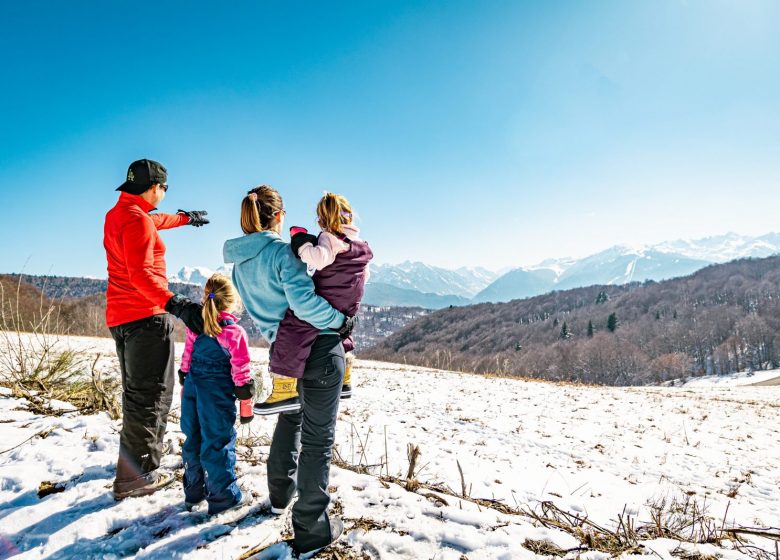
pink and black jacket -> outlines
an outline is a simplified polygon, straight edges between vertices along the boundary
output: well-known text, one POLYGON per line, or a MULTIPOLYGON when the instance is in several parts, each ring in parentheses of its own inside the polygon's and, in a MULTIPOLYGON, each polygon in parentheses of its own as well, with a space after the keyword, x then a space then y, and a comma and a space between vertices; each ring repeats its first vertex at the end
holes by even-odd
POLYGON ((185 374, 189 373, 191 368, 199 368, 215 373, 220 363, 229 358, 230 370, 234 386, 243 386, 251 381, 250 370, 250 358, 247 333, 238 323, 238 319, 230 313, 221 312, 218 318, 223 332, 213 339, 204 334, 198 335, 187 329, 184 351, 182 357, 180 370, 185 374), (219 347, 216 355, 214 343, 204 344, 207 338, 216 341, 219 347))

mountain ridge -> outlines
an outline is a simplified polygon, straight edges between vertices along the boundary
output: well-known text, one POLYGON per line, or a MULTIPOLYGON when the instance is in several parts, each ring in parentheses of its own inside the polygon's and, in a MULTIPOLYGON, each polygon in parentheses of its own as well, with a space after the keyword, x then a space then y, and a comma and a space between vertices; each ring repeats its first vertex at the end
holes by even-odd
MULTIPOLYGON (((365 304, 381 306, 417 306, 432 309, 486 302, 499 303, 555 291, 596 284, 619 285, 635 281, 653 280, 658 281, 687 275, 709 265, 746 257, 761 258, 780 253, 780 233, 772 232, 758 236, 747 236, 729 232, 722 235, 687 240, 680 239, 652 244, 638 245, 616 244, 602 251, 580 258, 548 258, 534 265, 510 268, 502 274, 482 267, 463 267, 448 269, 410 260, 397 264, 371 265, 371 277, 366 287, 365 304)), ((202 284, 212 271, 205 267, 184 267, 169 278, 173 281, 202 284)), ((230 268, 223 266, 215 270, 230 274, 230 268)))

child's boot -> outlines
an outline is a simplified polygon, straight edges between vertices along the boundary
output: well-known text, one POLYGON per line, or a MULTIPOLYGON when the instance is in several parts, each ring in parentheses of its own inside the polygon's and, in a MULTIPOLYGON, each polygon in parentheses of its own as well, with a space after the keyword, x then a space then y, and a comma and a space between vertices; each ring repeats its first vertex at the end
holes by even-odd
POLYGON ((351 351, 345 354, 345 374, 342 387, 340 398, 343 399, 347 399, 351 398, 352 394, 351 379, 351 372, 354 359, 354 355, 351 351))
POLYGON ((268 415, 282 413, 292 413, 300 411, 301 406, 299 396, 297 390, 297 380, 293 378, 272 374, 272 392, 264 402, 254 404, 254 413, 260 415, 268 415))

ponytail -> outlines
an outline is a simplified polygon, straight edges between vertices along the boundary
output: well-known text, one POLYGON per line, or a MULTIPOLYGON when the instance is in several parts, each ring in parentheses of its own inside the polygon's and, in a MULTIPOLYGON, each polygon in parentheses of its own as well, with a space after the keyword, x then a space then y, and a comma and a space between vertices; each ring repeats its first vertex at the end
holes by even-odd
POLYGON ((247 234, 258 232, 263 229, 261 223, 256 201, 256 196, 253 201, 252 192, 242 199, 241 210, 241 227, 244 233, 247 234))
POLYGON ((241 208, 241 227, 244 233, 248 234, 270 229, 278 217, 278 213, 283 211, 283 202, 281 197, 277 191, 268 185, 261 185, 249 191, 242 201, 241 208))
POLYGON ((222 329, 219 323, 219 313, 223 311, 229 311, 233 310, 238 306, 239 300, 238 295, 233 285, 228 277, 222 274, 214 273, 206 283, 204 290, 205 294, 202 315, 204 323, 204 333, 209 336, 215 337, 222 333, 222 329))
POLYGON ((211 337, 215 337, 222 333, 222 329, 218 321, 219 313, 214 298, 210 297, 213 292, 208 294, 204 303, 202 312, 204 324, 204 333, 211 337))
POLYGON ((325 231, 338 234, 343 234, 342 225, 352 224, 352 208, 348 200, 341 195, 326 192, 318 204, 317 209, 318 221, 321 228, 325 231))

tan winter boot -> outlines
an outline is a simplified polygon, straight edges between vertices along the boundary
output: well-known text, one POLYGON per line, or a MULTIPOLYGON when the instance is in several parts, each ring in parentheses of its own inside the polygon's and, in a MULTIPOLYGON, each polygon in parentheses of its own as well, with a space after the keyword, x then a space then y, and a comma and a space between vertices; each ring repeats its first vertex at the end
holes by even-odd
POLYGON ((268 415, 286 412, 298 412, 301 408, 299 396, 297 390, 297 379, 275 374, 272 374, 272 392, 264 402, 254 404, 254 413, 260 415, 268 415))
POLYGON ((343 399, 347 399, 351 398, 352 394, 351 379, 351 375, 352 367, 354 359, 354 355, 352 352, 348 352, 345 356, 345 374, 342 387, 340 398, 343 399))

